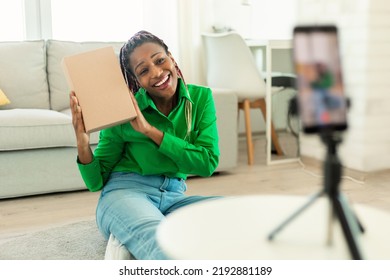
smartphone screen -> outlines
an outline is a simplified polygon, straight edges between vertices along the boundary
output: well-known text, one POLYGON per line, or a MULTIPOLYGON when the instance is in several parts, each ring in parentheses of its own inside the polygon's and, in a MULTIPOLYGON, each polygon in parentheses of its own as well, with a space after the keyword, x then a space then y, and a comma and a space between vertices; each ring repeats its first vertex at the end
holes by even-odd
POLYGON ((295 69, 297 75, 298 99, 299 112, 304 132, 309 133, 314 133, 323 131, 344 130, 347 128, 347 103, 344 92, 337 29, 335 26, 298 26, 294 28, 293 39, 293 57, 295 69))

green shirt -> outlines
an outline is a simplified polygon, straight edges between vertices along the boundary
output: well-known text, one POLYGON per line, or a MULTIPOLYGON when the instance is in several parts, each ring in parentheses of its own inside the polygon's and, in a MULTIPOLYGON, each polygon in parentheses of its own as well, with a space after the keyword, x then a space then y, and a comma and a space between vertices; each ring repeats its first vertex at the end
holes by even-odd
POLYGON ((83 179, 89 191, 98 191, 104 186, 111 172, 133 172, 143 175, 161 175, 186 179, 188 174, 203 176, 210 176, 215 170, 219 161, 218 137, 215 106, 210 88, 193 85, 188 85, 188 92, 183 82, 179 80, 179 93, 177 105, 168 116, 163 115, 156 107, 154 103, 144 89, 140 89, 135 96, 139 106, 145 118, 151 125, 164 132, 162 143, 159 147, 149 138, 133 129, 130 123, 121 124, 101 131, 98 145, 94 152, 93 161, 85 165, 78 162, 78 166, 83 179), (185 114, 185 100, 189 100, 192 104, 192 122, 190 135, 186 139, 187 129, 185 114))

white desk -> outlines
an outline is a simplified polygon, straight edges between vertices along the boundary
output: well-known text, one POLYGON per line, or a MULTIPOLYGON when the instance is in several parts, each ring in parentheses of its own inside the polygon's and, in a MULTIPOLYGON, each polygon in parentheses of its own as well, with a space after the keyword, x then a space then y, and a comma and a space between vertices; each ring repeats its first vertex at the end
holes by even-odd
MULTIPOLYGON (((292 49, 292 40, 246 40, 247 46, 253 49, 260 48, 265 49, 266 57, 266 66, 265 70, 266 74, 266 100, 267 108, 272 108, 271 88, 272 84, 271 82, 272 70, 272 51, 276 49, 292 49)), ((266 128, 267 150, 267 154, 266 161, 268 165, 276 163, 283 163, 290 162, 298 160, 298 158, 288 159, 281 159, 276 161, 272 161, 271 154, 271 110, 267 109, 266 114, 266 128)))
MULTIPOLYGON (((203 202, 182 208, 171 214, 162 222, 158 230, 158 240, 163 250, 174 259, 196 259, 223 260, 232 259, 243 260, 266 259, 270 260, 283 259, 350 259, 349 251, 338 222, 333 225, 333 246, 326 245, 329 213, 328 199, 324 197, 316 201, 277 235, 273 241, 267 241, 268 234, 294 211, 308 201, 308 197, 294 196, 242 196, 244 197, 226 198, 203 202)), ((359 235, 361 251, 364 259, 390 259, 390 213, 363 206, 356 205, 354 210, 367 232, 359 235)))

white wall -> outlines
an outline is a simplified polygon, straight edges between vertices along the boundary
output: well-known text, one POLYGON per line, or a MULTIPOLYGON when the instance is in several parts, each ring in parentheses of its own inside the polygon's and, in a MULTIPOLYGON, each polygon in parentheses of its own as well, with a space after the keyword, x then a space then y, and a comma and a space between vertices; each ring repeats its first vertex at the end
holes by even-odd
POLYGON ((296 0, 212 0, 214 7, 214 25, 229 27, 237 31, 245 38, 286 39, 291 38, 291 33, 296 13, 296 0))
MULTIPOLYGON (((356 1, 340 0, 325 1, 299 0, 298 19, 300 23, 335 23, 339 27, 344 79, 347 93, 351 100, 352 106, 349 112, 349 129, 340 148, 340 156, 345 167, 367 172, 390 168, 390 130, 389 126, 390 120, 390 97, 389 93, 390 83, 390 19, 389 15, 390 9, 390 2, 386 0, 360 0, 356 1)), ((322 159, 324 154, 323 148, 316 136, 308 137, 304 134, 301 140, 301 154, 307 156, 322 159)))

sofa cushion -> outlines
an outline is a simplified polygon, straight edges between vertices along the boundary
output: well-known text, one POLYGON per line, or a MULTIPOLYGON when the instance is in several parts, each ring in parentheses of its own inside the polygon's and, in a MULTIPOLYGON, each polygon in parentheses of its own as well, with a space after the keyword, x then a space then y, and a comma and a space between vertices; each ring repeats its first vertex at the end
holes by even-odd
POLYGON ((19 150, 54 147, 71 146, 75 146, 76 144, 74 131, 71 119, 68 115, 51 110, 43 109, 13 109, 9 110, 0 110, 0 151, 19 150))
POLYGON ((108 46, 113 46, 117 54, 119 54, 120 49, 123 45, 123 42, 76 42, 52 40, 47 40, 47 64, 48 78, 50 90, 50 98, 51 108, 57 111, 63 110, 69 107, 69 89, 61 64, 63 57, 87 51, 108 46))
MULTIPOLYGON (((58 147, 76 147, 76 140, 70 112, 69 108, 63 112, 58 112, 53 110, 41 109, 13 109, 9 110, 0 110, 0 151, 5 151, 31 149, 58 147)), ((90 135, 90 144, 98 144, 99 132, 95 132, 90 135)))
POLYGON ((26 108, 49 109, 49 96, 46 72, 46 63, 45 40, 39 40, 37 41, 11 42, 0 42, 0 88, 6 93, 11 103, 0 108, 1 109, 26 108))

